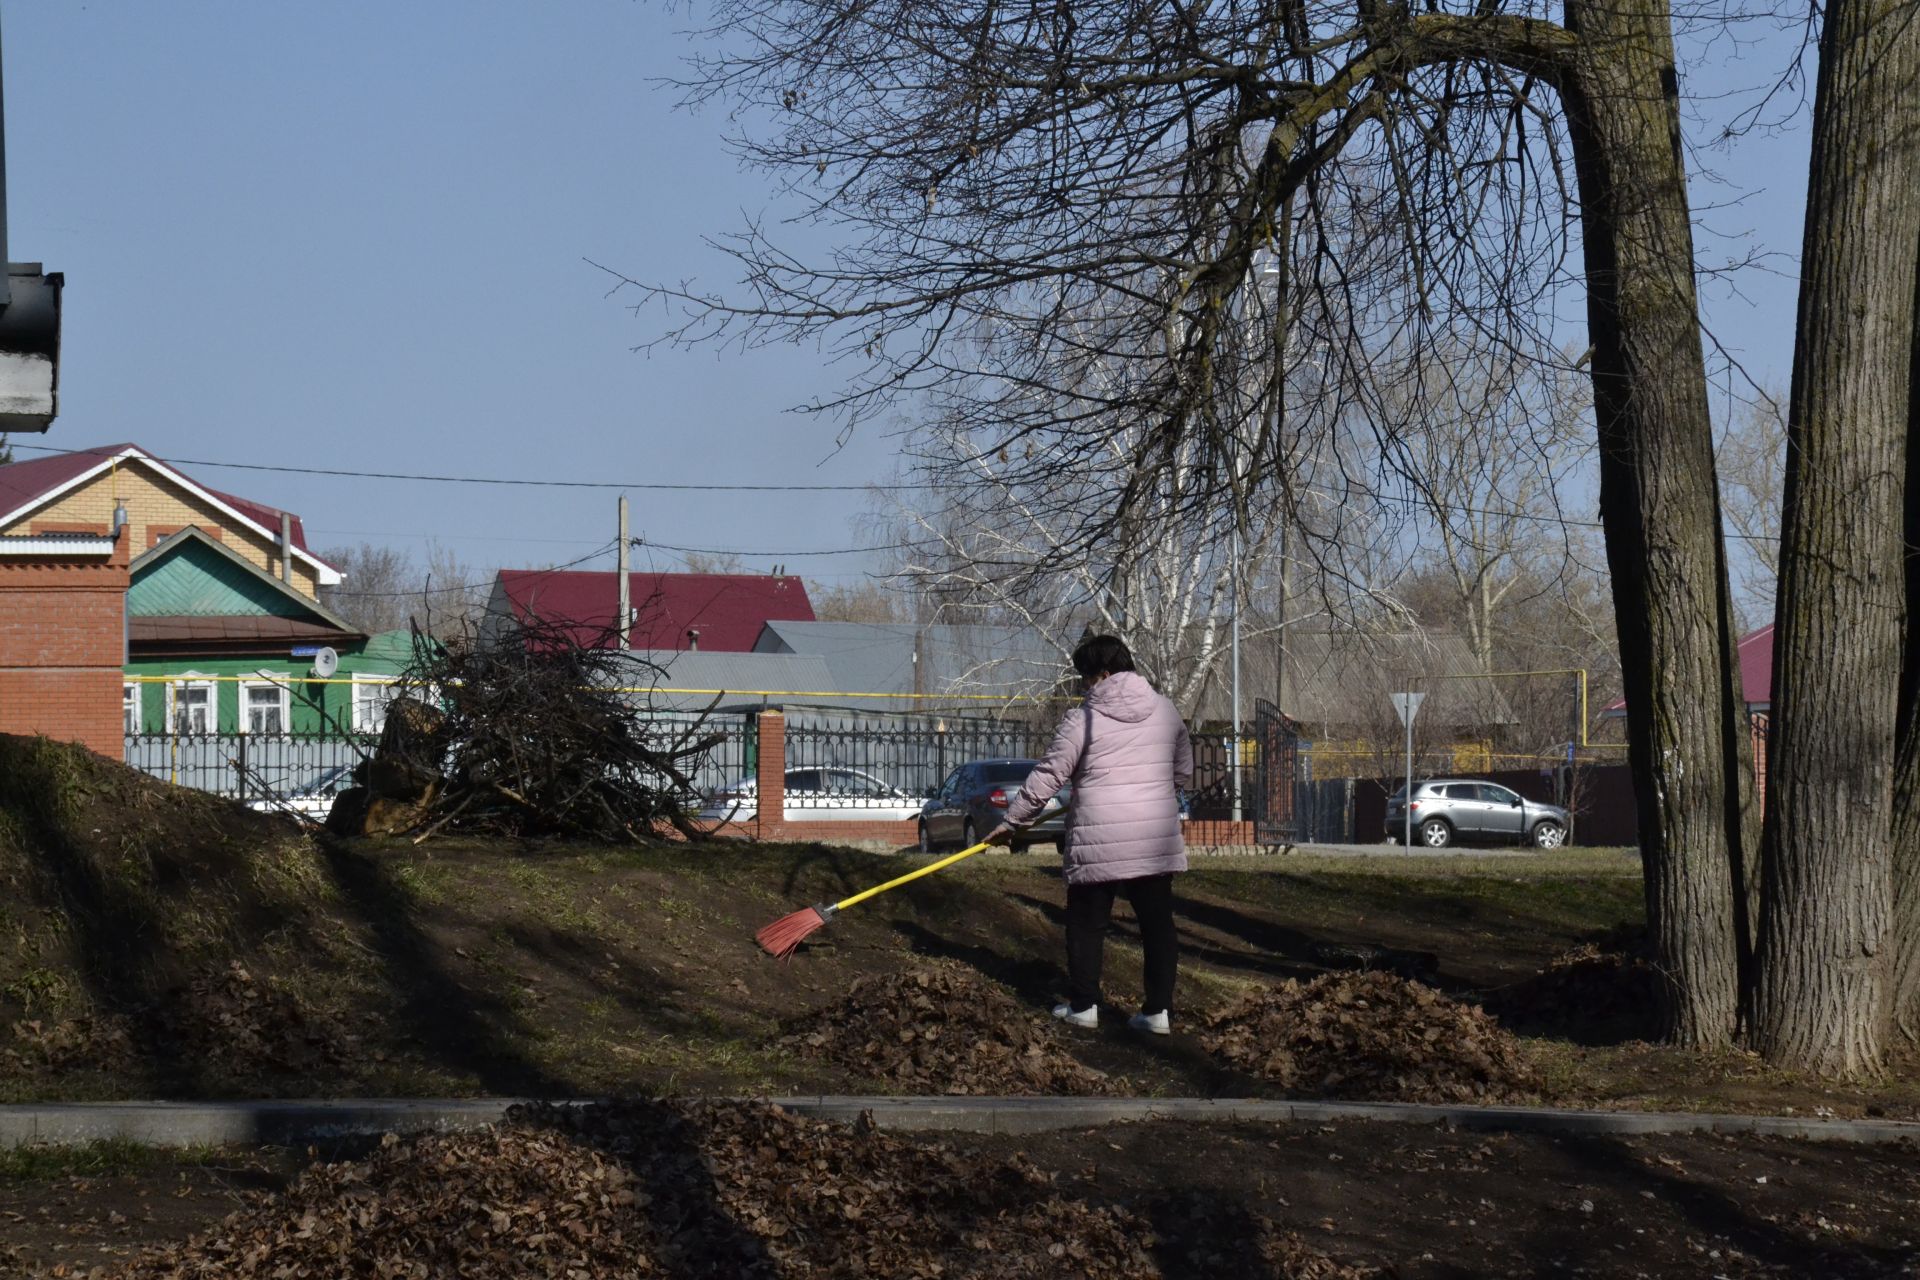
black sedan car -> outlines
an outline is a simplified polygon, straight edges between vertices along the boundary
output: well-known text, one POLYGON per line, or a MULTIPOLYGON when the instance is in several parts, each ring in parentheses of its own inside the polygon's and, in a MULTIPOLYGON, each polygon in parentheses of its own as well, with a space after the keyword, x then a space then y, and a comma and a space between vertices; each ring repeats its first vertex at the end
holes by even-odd
MULTIPOLYGON (((924 804, 918 824, 920 851, 929 852, 948 846, 963 848, 973 845, 1005 820, 1006 808, 1038 761, 1031 759, 994 759, 969 762, 954 769, 924 804)), ((1065 822, 1061 810, 1070 798, 1070 784, 1051 800, 1039 820, 1027 828, 1010 846, 1013 852, 1024 852, 1031 844, 1051 842, 1058 848, 1065 837, 1065 822)))

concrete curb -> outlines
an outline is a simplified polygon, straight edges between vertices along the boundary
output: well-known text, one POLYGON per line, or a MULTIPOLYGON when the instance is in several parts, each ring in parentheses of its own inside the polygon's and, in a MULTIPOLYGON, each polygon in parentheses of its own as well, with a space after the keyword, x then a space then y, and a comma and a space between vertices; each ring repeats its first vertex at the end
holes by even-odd
MULTIPOLYGON (((1352 1121, 1437 1125, 1482 1131, 1611 1136, 1698 1133, 1742 1134, 1871 1144, 1920 1141, 1920 1123, 1692 1113, 1603 1112, 1541 1108, 1224 1099, 873 1097, 820 1095, 769 1099, 791 1112, 815 1118, 849 1122, 868 1112, 880 1129, 1015 1134, 1160 1119, 1196 1122, 1318 1123, 1352 1121)), ((461 1131, 496 1123, 518 1099, 424 1100, 368 1099, 196 1103, 158 1102, 31 1104, 0 1106, 0 1149, 29 1145, 72 1145, 115 1139, 154 1146, 287 1145, 358 1135, 461 1131)))

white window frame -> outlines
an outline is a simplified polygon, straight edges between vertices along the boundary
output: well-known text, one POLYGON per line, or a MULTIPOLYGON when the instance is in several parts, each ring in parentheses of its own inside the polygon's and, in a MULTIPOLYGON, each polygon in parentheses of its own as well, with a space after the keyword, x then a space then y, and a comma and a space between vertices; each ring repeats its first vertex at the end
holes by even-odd
POLYGON ((356 675, 352 677, 350 719, 351 730, 355 733, 377 734, 383 731, 387 707, 402 694, 397 677, 378 678, 369 676, 356 675), (369 711, 378 708, 380 724, 366 725, 363 715, 363 703, 369 711))
POLYGON ((289 685, 292 678, 290 673, 263 671, 256 673, 256 677, 243 679, 239 682, 237 731, 242 734, 253 734, 250 716, 251 694, 263 690, 270 690, 277 698, 281 727, 277 732, 282 735, 291 733, 290 694, 289 685))
POLYGON ((144 684, 132 681, 123 681, 123 732, 128 736, 144 733, 144 684))
POLYGON ((165 687, 165 732, 170 736, 181 736, 176 719, 176 701, 181 690, 206 690, 207 724, 204 729, 189 731, 195 733, 213 734, 218 732, 217 684, 203 672, 188 671, 166 681, 165 687))

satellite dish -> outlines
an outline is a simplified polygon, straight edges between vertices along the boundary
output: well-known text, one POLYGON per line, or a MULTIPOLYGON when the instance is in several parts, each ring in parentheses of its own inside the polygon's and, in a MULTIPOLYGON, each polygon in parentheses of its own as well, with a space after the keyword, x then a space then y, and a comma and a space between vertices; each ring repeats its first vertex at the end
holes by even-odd
POLYGON ((330 647, 321 647, 313 655, 312 673, 317 677, 323 679, 332 677, 338 670, 339 660, 337 652, 330 647))

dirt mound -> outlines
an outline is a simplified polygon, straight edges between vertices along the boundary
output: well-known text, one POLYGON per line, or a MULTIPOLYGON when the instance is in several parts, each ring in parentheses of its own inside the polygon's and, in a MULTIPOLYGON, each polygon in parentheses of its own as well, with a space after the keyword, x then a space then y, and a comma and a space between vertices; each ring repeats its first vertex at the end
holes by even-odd
POLYGON ((339 1019, 310 994, 314 974, 335 972, 350 943, 330 911, 339 891, 317 846, 292 820, 156 779, 72 744, 0 734, 0 884, 7 892, 0 923, 0 1060, 27 1092, 54 1086, 72 1071, 142 1075, 140 1087, 172 1093, 254 1093, 278 1080, 330 1080, 356 1047, 339 1019))
POLYGON ((1050 1177, 1025 1160, 972 1157, 871 1131, 800 1120, 770 1106, 639 1101, 576 1109, 531 1108, 502 1131, 389 1142, 364 1162, 317 1166, 279 1197, 258 1200, 203 1237, 145 1255, 120 1274, 128 1277, 461 1276, 473 1280, 537 1275, 603 1277, 1079 1276, 1115 1280, 1160 1276, 1162 1259, 1222 1266, 1211 1274, 1329 1280, 1364 1274, 1314 1253, 1261 1217, 1240 1233, 1216 1234, 1204 1205, 1161 1205, 1153 1222, 1127 1207, 1095 1207, 1060 1194, 1050 1177))
POLYGON ((1419 1102, 1490 1102, 1527 1100, 1539 1085, 1520 1053, 1517 1040, 1483 1011, 1456 1001, 1431 988, 1382 972, 1327 974, 1304 984, 1293 980, 1249 995, 1208 1018, 1200 1039, 1206 1048, 1238 1069, 1267 1078, 1291 1094, 1332 1098, 1419 1102))
POLYGON ((842 998, 827 1008, 788 1022, 778 1044, 792 1052, 901 1087, 904 1092, 987 1095, 1096 1095, 1116 1092, 1116 1082, 1075 1060, 1067 1051, 1058 1030, 1045 1016, 1019 1002, 1006 989, 961 966, 941 964, 856 980, 842 998))
POLYGON ((1641 956, 1607 951, 1589 943, 1560 954, 1535 976, 1489 993, 1485 1007, 1505 1025, 1521 1033, 1566 1037, 1583 1044, 1607 1044, 1652 1038, 1657 1032, 1655 1017, 1659 978, 1654 966, 1641 956))

